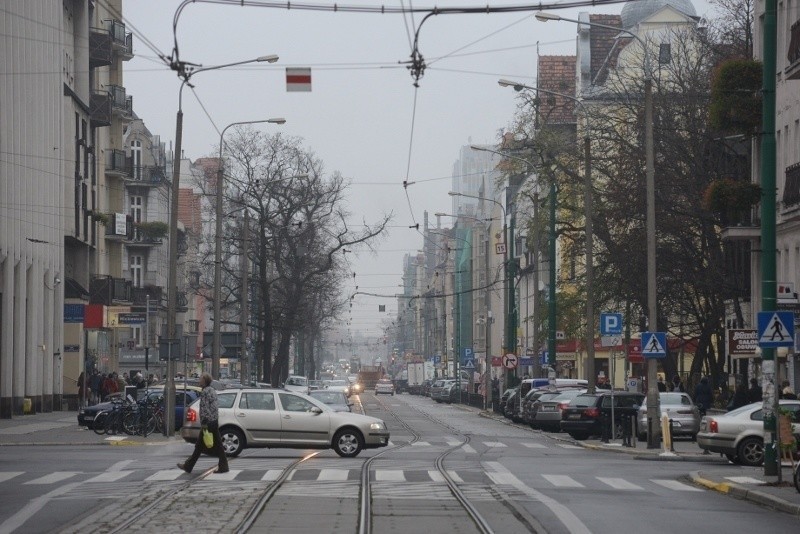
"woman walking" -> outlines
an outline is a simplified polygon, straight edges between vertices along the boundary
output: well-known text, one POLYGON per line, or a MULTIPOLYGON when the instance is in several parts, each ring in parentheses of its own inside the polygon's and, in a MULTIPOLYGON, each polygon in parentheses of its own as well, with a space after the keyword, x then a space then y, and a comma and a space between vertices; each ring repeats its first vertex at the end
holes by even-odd
POLYGON ((218 418, 218 407, 216 390, 211 385, 212 379, 211 375, 207 373, 203 373, 200 378, 199 385, 203 388, 200 397, 199 413, 202 429, 197 439, 193 453, 185 462, 176 464, 179 468, 190 474, 204 447, 203 438, 203 430, 207 430, 212 434, 214 442, 212 446, 214 454, 219 458, 217 473, 224 473, 228 472, 228 466, 227 457, 223 448, 219 431, 218 418))

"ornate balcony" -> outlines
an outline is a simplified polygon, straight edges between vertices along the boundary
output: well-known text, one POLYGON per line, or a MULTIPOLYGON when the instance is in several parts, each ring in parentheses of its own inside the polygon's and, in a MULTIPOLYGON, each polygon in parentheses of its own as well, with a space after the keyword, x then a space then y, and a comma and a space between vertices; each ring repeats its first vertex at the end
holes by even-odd
POLYGON ((96 276, 91 279, 89 292, 91 304, 102 304, 110 306, 120 302, 130 302, 131 298, 131 282, 127 280, 108 276, 96 276))
POLYGON ((111 97, 108 91, 93 91, 90 96, 90 119, 93 126, 98 127, 108 126, 111 124, 112 114, 112 104, 111 97))
POLYGON ((110 33, 113 39, 113 49, 122 59, 126 61, 134 57, 132 43, 132 33, 126 31, 126 27, 124 23, 115 20, 111 21, 110 33))
POLYGON ((105 151, 106 157, 106 161, 105 172, 106 176, 126 177, 130 172, 129 161, 125 153, 125 151, 116 149, 108 149, 105 151))

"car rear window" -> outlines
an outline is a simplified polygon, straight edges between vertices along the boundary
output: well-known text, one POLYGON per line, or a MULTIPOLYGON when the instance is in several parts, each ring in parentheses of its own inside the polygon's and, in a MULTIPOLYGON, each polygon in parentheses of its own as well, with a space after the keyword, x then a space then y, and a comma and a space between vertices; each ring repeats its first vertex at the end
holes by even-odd
POLYGON ((563 392, 559 394, 551 400, 571 400, 581 395, 581 393, 578 389, 573 391, 569 391, 563 392))
POLYGON ((593 395, 580 395, 574 399, 570 404, 575 407, 586 407, 595 406, 597 399, 597 397, 593 395))
POLYGON ((218 401, 218 408, 232 408, 237 394, 235 391, 230 393, 218 393, 217 397, 218 401))

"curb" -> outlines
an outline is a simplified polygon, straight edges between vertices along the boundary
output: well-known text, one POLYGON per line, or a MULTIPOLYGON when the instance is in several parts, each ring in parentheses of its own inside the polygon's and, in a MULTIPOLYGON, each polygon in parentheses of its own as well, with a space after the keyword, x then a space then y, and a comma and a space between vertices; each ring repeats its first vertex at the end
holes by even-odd
POLYGON ((692 471, 689 476, 692 482, 697 485, 728 495, 744 500, 756 503, 791 515, 800 516, 800 504, 795 504, 769 494, 756 490, 751 490, 733 483, 718 483, 702 477, 698 471, 692 471))

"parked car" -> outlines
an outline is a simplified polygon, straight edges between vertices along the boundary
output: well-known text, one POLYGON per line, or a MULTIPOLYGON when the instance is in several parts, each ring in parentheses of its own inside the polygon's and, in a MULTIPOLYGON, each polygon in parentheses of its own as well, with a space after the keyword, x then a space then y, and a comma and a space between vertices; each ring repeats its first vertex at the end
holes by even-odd
POLYGON ((431 392, 430 397, 438 403, 444 402, 442 397, 444 388, 451 383, 455 381, 451 379, 442 379, 435 381, 431 388, 431 392))
MULTIPOLYGON (((673 436, 690 436, 694 440, 700 428, 701 415, 699 409, 693 402, 691 398, 687 393, 677 392, 660 392, 659 396, 660 402, 660 412, 666 412, 673 423, 673 436)), ((638 415, 637 428, 638 439, 642 440, 646 439, 647 427, 647 409, 645 397, 640 406, 638 415)))
POLYGON ((519 421, 520 397, 521 389, 518 388, 510 393, 504 405, 503 412, 504 417, 515 422, 519 421))
MULTIPOLYGON (((763 407, 761 402, 750 404, 720 415, 707 415, 702 418, 700 424, 700 430, 697 435, 697 442, 700 448, 712 452, 722 453, 732 462, 748 466, 758 466, 763 463, 764 455, 763 407)), ((800 440, 800 400, 779 400, 780 410, 789 411, 792 415, 793 434, 800 440)))
POLYGON ((309 391, 320 390, 318 389, 323 389, 323 384, 322 380, 309 380, 308 383, 308 387, 309 391))
POLYGON ((351 412, 354 403, 350 402, 346 395, 340 391, 319 389, 321 390, 312 390, 309 394, 310 397, 318 400, 329 406, 337 412, 351 412))
POLYGON ((512 392, 519 388, 514 387, 506 389, 500 397, 498 404, 498 408, 499 412, 504 414, 505 406, 508 399, 512 392))
POLYGON ((462 380, 459 388, 458 380, 452 380, 446 385, 444 387, 441 394, 441 399, 446 403, 460 402, 460 392, 464 391, 468 391, 469 383, 468 381, 462 380))
POLYGON ((541 401, 531 426, 537 428, 556 432, 560 431, 560 425, 563 411, 569 406, 570 402, 586 391, 584 390, 571 390, 562 392, 555 396, 546 400, 541 401))
MULTIPOLYGON (((175 422, 175 430, 180 429, 183 423, 184 415, 184 406, 189 405, 195 401, 199 396, 200 388, 196 386, 189 386, 185 389, 181 386, 176 387, 175 422)), ((77 417, 79 426, 85 426, 89 429, 93 429, 93 423, 96 416, 99 412, 104 411, 111 410, 113 405, 111 402, 104 402, 80 409, 77 417)), ((163 392, 164 386, 160 385, 145 389, 137 389, 138 401, 146 397, 152 401, 159 400, 163 402, 163 392)))
POLYGON ((422 385, 421 390, 421 395, 428 397, 430 397, 430 390, 433 383, 433 380, 425 380, 422 385))
POLYGON ((533 407, 536 401, 544 395, 548 393, 554 393, 548 389, 531 389, 521 401, 520 414, 520 418, 525 424, 530 424, 533 411, 533 407))
POLYGON ((614 392, 613 397, 610 391, 603 391, 592 394, 583 393, 574 398, 562 412, 561 416, 560 429, 579 441, 592 436, 603 436, 603 424, 611 424, 611 408, 614 407, 614 438, 622 437, 623 431, 622 426, 627 416, 636 417, 639 407, 643 401, 644 395, 640 393, 626 392, 614 392))
MULTIPOLYGON (((324 449, 331 448, 341 457, 356 457, 362 449, 385 447, 388 443, 390 435, 384 421, 373 417, 347 412, 337 412, 318 400, 300 393, 279 389, 242 389, 218 393, 219 424, 223 447, 228 456, 237 456, 244 448, 275 448, 324 449)), ((198 439, 201 426, 199 418, 199 399, 188 410, 186 423, 181 430, 181 436, 187 441, 193 443, 198 439)))
POLYGON ((375 394, 388 394, 395 395, 394 385, 392 381, 388 379, 379 379, 375 386, 375 394))
POLYGON ((552 391, 548 390, 541 393, 536 399, 531 401, 528 412, 526 421, 532 429, 536 429, 540 428, 536 422, 536 415, 543 402, 553 399, 562 393, 562 391, 552 391))

